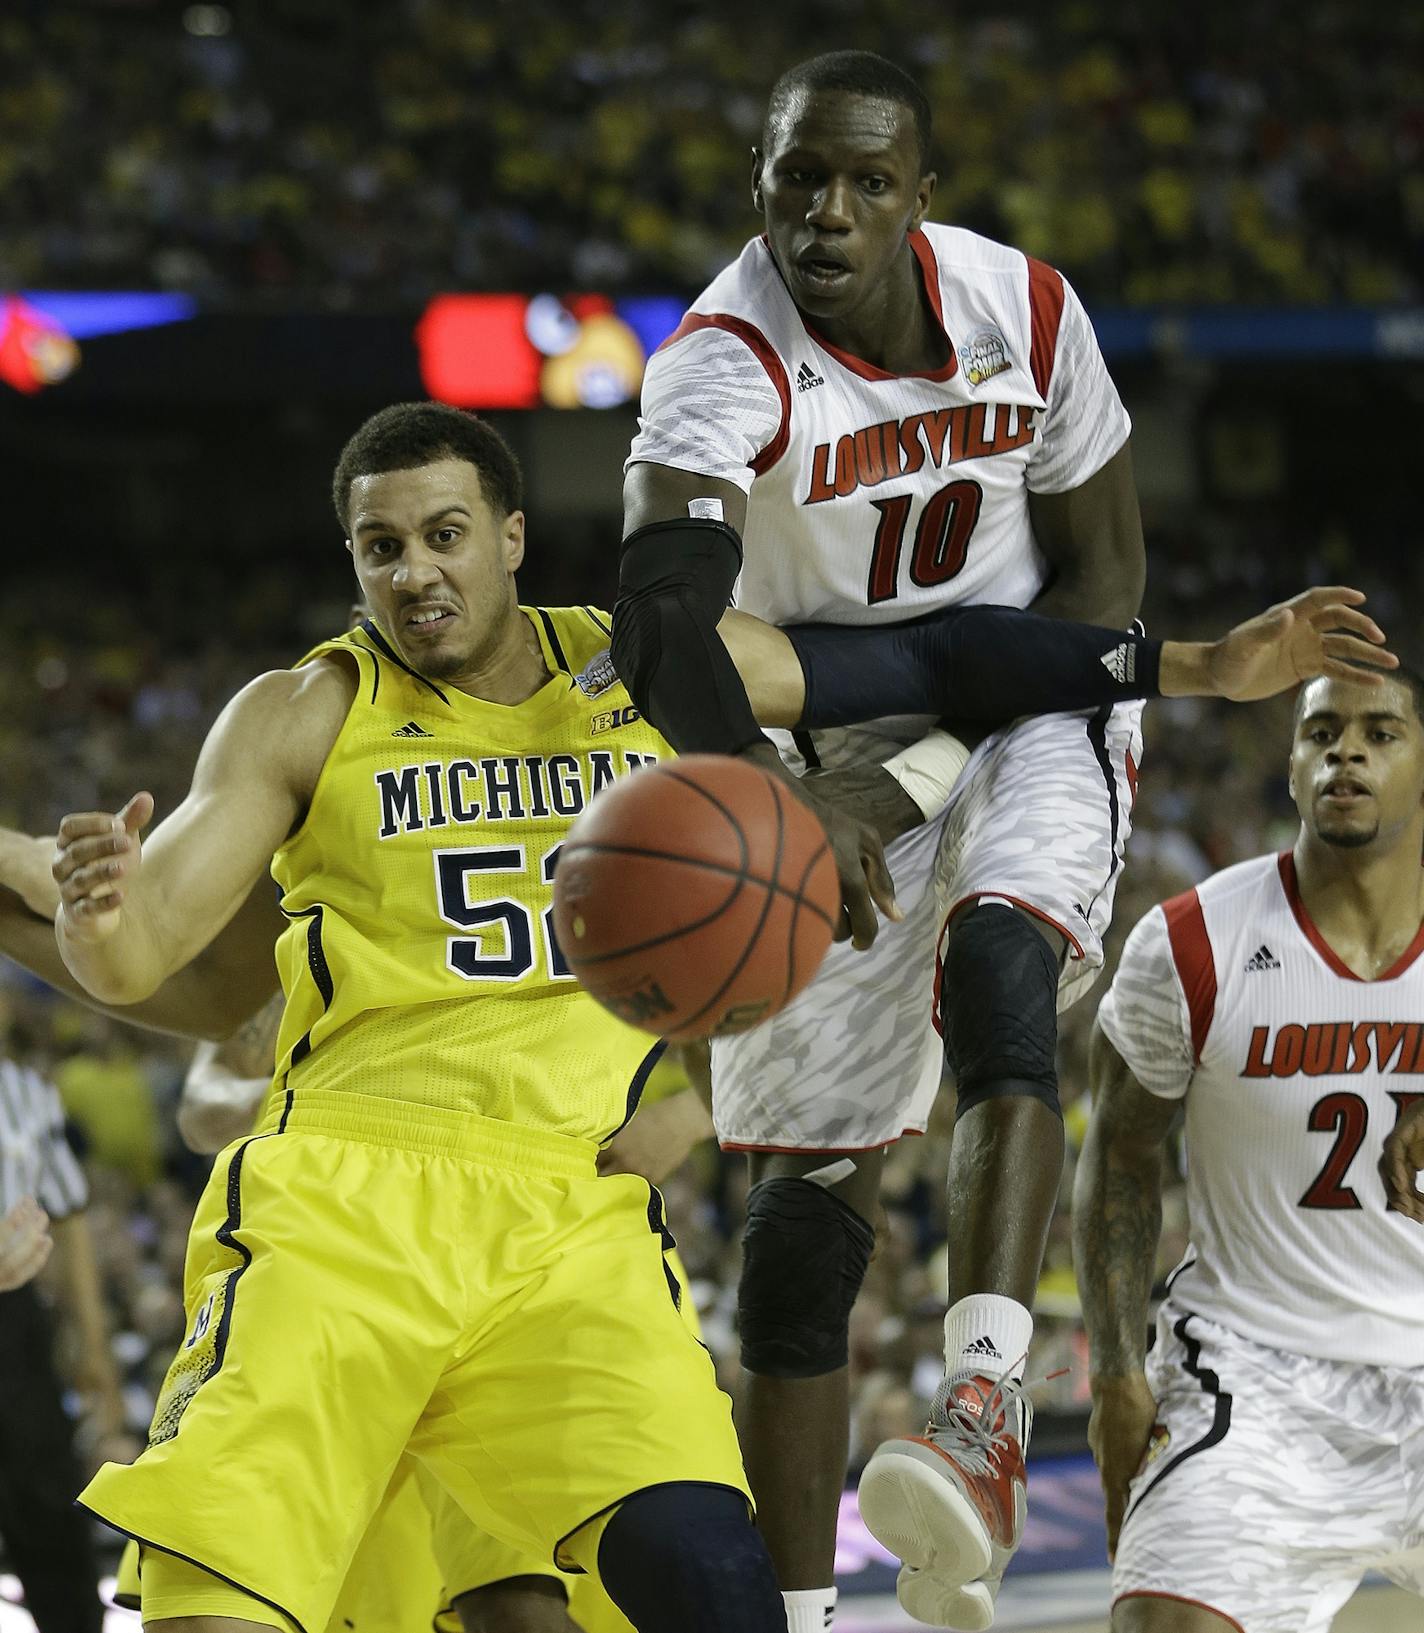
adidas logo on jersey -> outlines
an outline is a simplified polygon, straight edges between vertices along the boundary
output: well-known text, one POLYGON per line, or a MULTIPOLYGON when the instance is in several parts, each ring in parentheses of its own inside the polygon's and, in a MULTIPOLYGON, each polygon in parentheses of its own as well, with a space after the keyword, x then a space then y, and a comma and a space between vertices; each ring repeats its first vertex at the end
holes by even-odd
POLYGON ((982 1336, 968 1344, 962 1353, 966 1356, 972 1356, 1001 1361, 1003 1357, 987 1336, 982 1336))
POLYGON ((813 371, 809 363, 803 361, 796 375, 798 393, 823 385, 825 379, 813 371))
POLYGON ((1110 652, 1103 654, 1100 658, 1100 662, 1114 679, 1120 683, 1132 683, 1135 679, 1136 657, 1136 647, 1130 643, 1123 642, 1110 652))
POLYGON ((1246 972, 1262 972, 1281 968, 1281 963, 1272 953, 1268 946, 1262 944, 1247 962, 1244 967, 1246 972))
POLYGON ((434 735, 427 731, 413 721, 408 721, 404 726, 393 731, 391 735, 397 738, 430 738, 434 735))

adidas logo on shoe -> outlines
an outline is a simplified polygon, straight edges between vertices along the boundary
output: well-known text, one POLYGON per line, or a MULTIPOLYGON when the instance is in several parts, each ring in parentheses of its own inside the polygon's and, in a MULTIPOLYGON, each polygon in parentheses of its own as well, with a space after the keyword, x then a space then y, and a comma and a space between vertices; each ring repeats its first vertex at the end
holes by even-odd
POLYGON ((1268 946, 1262 944, 1247 962, 1244 967, 1246 972, 1262 972, 1281 968, 1281 962, 1272 953, 1268 946))
POLYGON ((1101 655, 1100 661, 1112 678, 1121 684, 1131 683, 1135 680, 1136 658, 1136 646, 1124 641, 1110 652, 1101 655))
POLYGON ((966 1346, 963 1355, 1002 1361, 1003 1357, 987 1336, 982 1336, 966 1346))
POLYGON ((798 393, 823 385, 824 381, 823 377, 815 373, 807 362, 803 361, 796 375, 798 393))
POLYGON ((414 721, 409 721, 404 726, 393 731, 391 735, 397 738, 431 738, 433 734, 425 730, 414 721))

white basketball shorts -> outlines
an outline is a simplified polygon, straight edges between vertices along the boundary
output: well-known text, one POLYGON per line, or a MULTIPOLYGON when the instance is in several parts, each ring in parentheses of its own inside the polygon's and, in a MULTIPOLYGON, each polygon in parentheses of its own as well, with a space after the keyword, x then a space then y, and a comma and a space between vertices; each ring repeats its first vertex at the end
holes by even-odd
POLYGON ((1424 1367, 1381 1368, 1314 1358, 1261 1346, 1167 1301, 1159 1314, 1157 1343, 1148 1361, 1148 1374, 1169 1439, 1133 1483, 1113 1572, 1113 1599, 1145 1594, 1183 1600, 1211 1609, 1246 1633, 1325 1633, 1368 1569, 1378 1571, 1407 1590, 1424 1594, 1424 1367))
POLYGON ((1141 747, 1141 703, 1090 712, 1028 718, 987 737, 972 754, 943 813, 895 842, 887 851, 904 922, 883 924, 873 947, 861 953, 846 943, 833 945, 814 981, 792 1003, 760 1028, 712 1043, 714 1118, 721 1143, 730 1150, 868 1150, 925 1129, 942 1076, 942 1049, 935 1021, 937 956, 948 922, 958 908, 984 895, 1000 896, 1060 929, 1069 946, 1058 997, 1061 1011, 1087 990, 1102 962, 1102 946, 1127 838, 1141 747))

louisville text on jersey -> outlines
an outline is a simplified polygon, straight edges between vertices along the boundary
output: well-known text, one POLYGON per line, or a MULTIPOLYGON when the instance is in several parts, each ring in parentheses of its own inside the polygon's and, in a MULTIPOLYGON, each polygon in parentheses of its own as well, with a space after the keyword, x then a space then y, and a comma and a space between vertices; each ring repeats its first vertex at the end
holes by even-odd
POLYGON ((1339 1021, 1253 1027, 1242 1076, 1251 1078, 1331 1075, 1389 1071, 1394 1075, 1424 1073, 1424 1022, 1339 1021))
POLYGON ((579 814, 597 792, 620 776, 658 762, 655 755, 594 749, 584 754, 565 753, 427 762, 378 771, 374 778, 380 801, 379 838, 461 824, 549 818, 570 818, 579 814))
POLYGON ((820 442, 812 452, 810 485, 803 504, 816 504, 917 472, 927 463, 933 468, 1002 453, 1024 446, 1034 438, 1036 407, 988 402, 918 413, 901 420, 884 420, 841 436, 835 445, 820 442))

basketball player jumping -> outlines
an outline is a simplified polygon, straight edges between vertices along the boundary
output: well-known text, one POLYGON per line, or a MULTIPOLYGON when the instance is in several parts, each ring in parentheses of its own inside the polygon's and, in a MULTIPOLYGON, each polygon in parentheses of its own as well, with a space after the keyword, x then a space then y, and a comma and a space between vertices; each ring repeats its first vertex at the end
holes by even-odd
POLYGON ((1118 1633, 1323 1633, 1369 1568, 1424 1594, 1424 1242, 1416 1186, 1424 1041, 1424 679, 1403 670, 1378 688, 1325 679, 1301 688, 1290 755, 1290 786, 1302 823, 1293 849, 1235 865, 1147 914, 1133 931, 1097 1019, 1092 1056, 1095 1105, 1076 1182, 1073 1218, 1078 1275, 1092 1351, 1092 1443, 1105 1487, 1118 1633), (1163 1145, 1184 1106, 1191 1243, 1157 1318, 1157 1342, 1144 1367, 1147 1310, 1160 1228, 1163 1145))
MULTIPOLYGON (((648 368, 630 461, 613 653, 636 702, 678 748, 742 753, 775 770, 779 753, 761 735, 714 633, 727 600, 769 621, 886 625, 954 604, 994 601, 1125 630, 1138 609, 1145 563, 1124 412, 1078 298, 1054 269, 970 232, 925 222, 935 187, 925 94, 883 58, 847 51, 800 63, 775 84, 752 170, 752 197, 765 229, 705 291, 648 368)), ((869 1259, 884 1147, 926 1123, 946 1058, 957 1082, 944 1376, 926 1435, 881 1448, 861 1479, 861 1514, 901 1559, 900 1602, 921 1621, 988 1627, 997 1579, 1022 1533, 1024 1423, 1016 1390, 1064 1152, 1055 1070, 1056 1014, 1092 982, 1127 837, 1140 743, 1138 709, 1131 705, 1026 721, 982 740, 945 809, 889 853, 904 921, 887 924, 868 953, 835 947, 811 989, 760 1031, 714 1044, 714 1114, 724 1146, 755 1152, 739 1306, 746 1393, 737 1416, 760 1516, 787 1598, 791 1633, 822 1633, 831 1618, 835 1522, 847 1455, 847 1319, 869 1259)), ((882 761, 931 723, 923 718, 782 742, 791 767, 882 761)), ((856 943, 870 943, 883 893, 868 836, 828 811, 856 943)))

